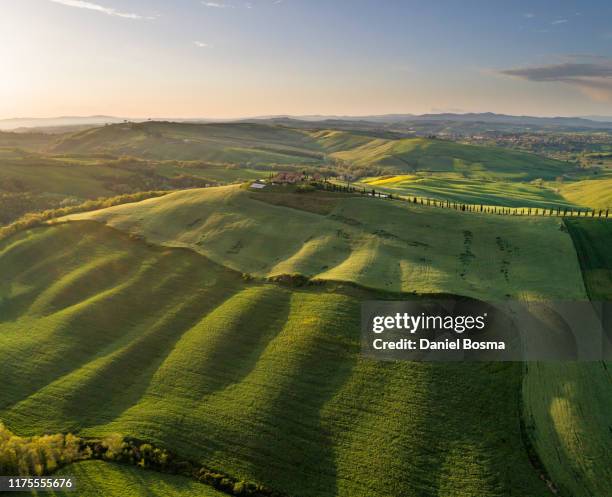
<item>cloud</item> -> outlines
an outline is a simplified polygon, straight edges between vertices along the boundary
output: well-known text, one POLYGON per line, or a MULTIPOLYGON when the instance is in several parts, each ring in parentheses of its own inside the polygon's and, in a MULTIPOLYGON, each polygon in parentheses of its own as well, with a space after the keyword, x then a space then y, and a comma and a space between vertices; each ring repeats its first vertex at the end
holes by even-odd
POLYGON ((551 24, 553 25, 557 25, 566 23, 569 21, 566 19, 557 19, 559 20, 552 21, 551 24))
POLYGON ((202 48, 209 48, 210 46, 209 44, 201 41, 194 41, 194 43, 197 47, 202 48))
POLYGON ((545 65, 508 69, 499 72, 503 75, 515 77, 534 82, 543 83, 560 82, 576 88, 594 100, 612 102, 612 58, 590 55, 586 55, 569 61, 556 64, 545 65))
POLYGON ((110 7, 106 7, 92 2, 80 0, 49 0, 52 2, 66 6, 90 10, 113 16, 124 18, 141 20, 142 19, 153 19, 156 17, 150 16, 144 16, 133 13, 122 12, 110 7))
POLYGON ((590 78, 595 77, 612 78, 612 61, 609 60, 604 63, 583 63, 569 62, 557 64, 511 69, 501 71, 502 74, 519 77, 528 80, 541 82, 546 81, 562 81, 573 80, 577 78, 590 78))
POLYGON ((536 15, 530 12, 528 13, 524 13, 523 16, 524 17, 528 19, 534 18, 535 16, 536 15))
POLYGON ((213 8, 217 8, 221 9, 226 8, 234 8, 234 6, 232 5, 222 3, 214 1, 203 1, 200 3, 206 7, 213 8))

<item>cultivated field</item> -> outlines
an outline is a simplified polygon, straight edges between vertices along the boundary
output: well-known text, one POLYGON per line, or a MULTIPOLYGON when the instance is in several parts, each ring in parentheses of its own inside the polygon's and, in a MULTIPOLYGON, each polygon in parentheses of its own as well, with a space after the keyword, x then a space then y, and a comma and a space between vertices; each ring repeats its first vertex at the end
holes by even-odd
POLYGON ((515 207, 570 207, 577 206, 603 208, 608 206, 605 175, 587 180, 574 164, 501 148, 468 145, 446 140, 419 138, 404 138, 397 134, 371 131, 322 129, 313 130, 258 123, 196 124, 166 122, 116 124, 60 134, 0 133, 0 223, 7 224, 28 212, 57 207, 63 203, 77 203, 89 199, 150 190, 189 188, 214 184, 232 183, 266 177, 277 171, 300 171, 360 179, 365 186, 380 185, 382 191, 468 203, 515 207))
POLYGON ((612 379, 609 370, 609 363, 597 362, 544 362, 527 364, 527 372, 524 377, 523 390, 526 427, 539 456, 543 462, 551 479, 564 495, 580 497, 607 495, 612 485, 612 472, 609 462, 609 455, 612 448, 609 433, 609 424, 612 401, 610 390, 612 379))
POLYGON ((560 188, 561 195, 569 201, 579 205, 588 206, 595 208, 606 209, 612 209, 612 179, 609 175, 601 178, 585 180, 563 184, 560 188))
POLYGON ((82 497, 222 497, 226 495, 207 486, 198 483, 186 477, 167 475, 126 466, 98 461, 88 461, 70 465, 58 472, 57 476, 67 475, 74 478, 77 482, 78 487, 76 491, 69 491, 33 492, 29 495, 35 495, 41 497, 72 497, 76 495, 82 497))
MULTIPOLYGON (((484 299, 561 297, 584 298, 585 294, 578 263, 571 239, 564 230, 561 220, 552 218, 524 218, 491 216, 424 207, 357 196, 326 197, 329 211, 326 215, 301 208, 278 205, 283 196, 249 192, 236 186, 179 192, 135 204, 127 204, 105 210, 73 215, 69 219, 96 220, 125 231, 143 236, 153 243, 178 247, 188 247, 231 269, 261 277, 271 277, 286 274, 300 274, 317 280, 354 282, 367 287, 393 291, 424 293, 450 292, 484 299)), ((312 204, 320 204, 317 193, 306 198, 312 204)), ((286 193, 285 202, 301 194, 286 193)))
MULTIPOLYGON (((18 435, 74 432, 85 438, 118 434, 143 440, 238 479, 261 483, 293 497, 543 496, 551 493, 542 477, 550 478, 562 496, 603 496, 612 485, 609 464, 610 377, 607 364, 422 363, 370 361, 360 354, 359 319, 363 300, 461 295, 483 300, 608 299, 612 296, 612 221, 490 215, 325 191, 297 192, 293 186, 277 186, 254 192, 247 184, 180 190, 158 198, 67 216, 48 225, 17 232, 0 242, 0 420, 18 435)), ((342 171, 383 170, 364 180, 366 188, 477 204, 546 207, 605 204, 605 179, 555 183, 559 175, 574 173, 572 165, 519 152, 427 139, 410 139, 335 130, 302 130, 257 124, 205 125, 167 123, 126 123, 47 138, 0 136, 0 199, 17 212, 15 195, 24 195, 23 207, 52 198, 87 198, 155 188, 172 189, 266 177, 272 169, 337 166, 342 171)), ((218 496, 211 488, 191 480, 98 461, 86 461, 61 469, 83 481, 80 495, 218 496)))
POLYGON ((565 220, 575 244, 588 293, 591 299, 598 301, 612 300, 612 249, 612 223, 603 221, 589 222, 582 220, 565 220))
POLYGON ((187 250, 151 247, 96 223, 72 223, 29 231, 1 242, 0 268, 9 276, 1 290, 3 321, 0 325, 0 373, 4 379, 0 416, 18 434, 71 431, 87 437, 121 433, 155 443, 239 477, 262 482, 293 495, 407 496, 443 494, 505 496, 518 489, 521 495, 541 495, 545 487, 531 467, 520 437, 518 400, 522 369, 517 364, 472 364, 380 363, 362 359, 359 352, 359 301, 378 294, 337 285, 301 289, 250 281, 187 250))
POLYGON ((391 167, 409 172, 424 170, 436 172, 447 172, 466 173, 473 177, 508 178, 525 181, 541 178, 554 178, 562 173, 573 169, 569 164, 526 153, 492 147, 465 145, 450 141, 421 138, 410 138, 398 140, 373 140, 366 144, 348 151, 337 152, 334 157, 360 165, 378 165, 391 167))
MULTIPOLYGON (((523 388, 527 422, 537 450, 553 480, 561 490, 561 494, 582 497, 607 494, 612 485, 612 471, 608 463, 612 445, 609 434, 609 423, 612 406, 610 364, 601 362, 587 363, 537 363, 529 364, 523 388)), ((612 222, 570 219, 565 222, 574 241, 582 269, 586 287, 590 298, 595 301, 610 301, 612 291, 612 222)), ((608 305, 607 314, 611 313, 608 305)))
POLYGON ((374 188, 378 191, 410 197, 414 196, 469 204, 494 206, 551 208, 562 207, 576 207, 584 204, 575 204, 565 199, 552 188, 538 184, 482 178, 472 178, 454 173, 418 174, 410 175, 401 175, 365 178, 354 184, 358 187, 374 188))

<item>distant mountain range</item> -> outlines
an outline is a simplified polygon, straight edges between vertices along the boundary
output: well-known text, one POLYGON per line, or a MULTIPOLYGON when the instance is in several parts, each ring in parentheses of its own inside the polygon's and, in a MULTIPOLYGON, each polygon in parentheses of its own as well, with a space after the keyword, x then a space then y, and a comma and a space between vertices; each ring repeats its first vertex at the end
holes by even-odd
MULTIPOLYGON (((317 123, 344 123, 345 126, 351 123, 357 127, 361 127, 374 124, 387 127, 398 124, 402 130, 410 129, 411 124, 415 125, 418 131, 426 123, 436 124, 432 127, 433 131, 440 128, 440 123, 456 123, 449 128, 454 132, 474 132, 488 125, 492 126, 491 130, 502 131, 528 131, 532 127, 540 129, 579 130, 590 130, 595 129, 612 130, 612 116, 556 117, 516 116, 486 112, 488 113, 442 113, 417 115, 409 114, 394 114, 355 116, 331 115, 303 115, 299 116, 281 115, 261 116, 245 119, 186 119, 182 118, 172 119, 164 118, 165 121, 188 122, 200 122, 263 121, 281 124, 311 123, 309 127, 317 123), (462 123, 472 124, 461 128, 462 123)), ((148 120, 101 115, 92 116, 67 116, 47 118, 13 118, 0 120, 0 130, 11 130, 26 131, 33 130, 50 131, 54 127, 67 128, 102 125, 130 121, 140 122, 148 120)))
POLYGON ((13 130, 21 128, 37 128, 44 127, 93 125, 97 125, 109 123, 117 123, 123 121, 123 118, 101 115, 95 115, 93 116, 65 116, 45 118, 13 118, 0 120, 0 130, 13 130))
POLYGON ((333 116, 316 115, 294 116, 285 115, 277 116, 263 116, 257 119, 276 120, 288 119, 306 121, 342 121, 392 123, 419 122, 471 122, 504 124, 526 126, 554 126, 588 128, 601 128, 608 129, 612 128, 612 117, 599 116, 579 117, 556 117, 516 116, 488 112, 484 113, 437 113, 416 115, 412 114, 395 114, 360 116, 333 116))

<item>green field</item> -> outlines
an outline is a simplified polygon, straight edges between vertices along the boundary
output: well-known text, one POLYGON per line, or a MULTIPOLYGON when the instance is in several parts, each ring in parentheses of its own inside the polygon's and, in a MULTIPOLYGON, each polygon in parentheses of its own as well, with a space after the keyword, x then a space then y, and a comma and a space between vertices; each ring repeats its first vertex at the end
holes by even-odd
POLYGON ((466 177, 456 173, 446 173, 426 174, 419 173, 411 175, 399 175, 384 177, 365 178, 356 183, 355 186, 369 189, 374 188, 378 191, 406 196, 415 196, 462 203, 493 206, 550 208, 559 207, 575 207, 582 204, 574 204, 556 192, 553 188, 543 185, 527 182, 505 181, 493 179, 466 177))
MULTIPOLYGON (((299 205, 289 203, 290 193, 282 202, 282 194, 250 194, 239 188, 220 188, 206 192, 206 199, 194 191, 80 217, 99 219, 126 230, 137 232, 158 243, 189 246, 242 271, 247 267, 261 267, 260 276, 297 272, 321 279, 352 281, 378 288, 389 288, 388 282, 402 282, 390 287, 395 290, 435 293, 452 292, 489 299, 509 295, 522 299, 543 298, 582 299, 586 297, 572 241, 558 220, 490 217, 354 197, 344 198, 328 205, 328 215, 314 214, 305 200, 299 205), (288 217, 283 204, 292 205, 291 223, 274 237, 264 226, 273 225, 288 217), (346 254, 322 274, 312 269, 314 262, 325 265, 343 246, 346 254), (296 233, 309 234, 304 245, 295 252, 288 250, 287 238, 296 237, 296 233), (417 253, 427 253, 429 267, 421 279, 414 267, 422 262, 417 253), (410 278, 403 280, 391 267, 399 262, 411 268, 410 278), (483 272, 499 266, 505 262, 512 268, 508 277, 483 272), (175 219, 174 230, 181 226, 199 227, 194 234, 185 229, 171 234, 164 219, 175 219), (561 259, 546 257, 547 247, 563 248, 561 259), (535 282, 541 285, 560 273, 564 276, 545 288, 529 287, 535 282), (196 212, 213 223, 194 223, 189 216, 196 212), (532 246, 532 239, 542 240, 544 233, 551 237, 549 243, 532 246), (549 266, 553 258, 561 265, 557 270, 549 266), (312 250, 308 250, 308 239, 317 241, 312 250), (275 206, 257 205, 274 199, 275 206), (392 252, 401 239, 401 252, 392 252), (341 222, 341 226, 327 226, 330 221, 341 222), (219 231, 218 226, 229 226, 228 231, 219 231), (215 244, 220 238, 226 244, 220 247, 215 244), (284 247, 283 255, 274 251, 284 247), (334 238, 334 230, 343 234, 334 238), (467 231, 471 234, 466 248, 467 231), (451 259, 446 251, 456 253, 451 259)), ((527 425, 539 455, 555 483, 571 494, 586 495, 608 484, 609 475, 605 466, 593 466, 586 461, 601 459, 606 447, 597 440, 605 440, 606 418, 611 397, 605 392, 610 383, 606 369, 599 365, 532 364, 523 378, 523 394, 527 425), (558 453, 558 445, 566 447, 566 452, 558 453)), ((603 257, 608 245, 601 240, 598 255, 591 258, 593 268, 612 267, 603 257)), ((592 229, 608 230, 609 222, 567 221, 592 229)), ((601 233, 594 233, 591 239, 606 240, 601 233)), ((600 288, 611 288, 608 280, 601 282, 600 288)), ((590 247, 590 240, 585 240, 584 247, 590 247)))
MULTIPOLYGON (((561 490, 561 495, 572 495, 578 497, 607 495, 612 487, 612 471, 609 461, 609 455, 612 451, 612 442, 609 431, 610 417, 612 406, 610 363, 596 362, 592 363, 539 363, 529 364, 524 386, 526 417, 532 429, 531 433, 537 450, 553 480, 561 490)), ((612 291, 612 223, 604 221, 569 219, 565 222, 574 241, 582 269, 586 287, 591 299, 597 301, 611 301, 612 291)))
POLYGON ((132 174, 128 171, 101 165, 86 165, 66 163, 44 159, 37 159, 29 158, 21 160, 7 161, 0 164, 0 186, 7 190, 12 189, 22 191, 60 195, 65 197, 94 198, 116 194, 108 187, 112 183, 125 183, 132 174))
POLYGON ((609 463, 609 455, 612 450, 609 428, 612 405, 610 363, 596 362, 545 362, 527 364, 528 371, 524 378, 523 391, 526 423, 531 437, 540 458, 543 462, 550 477, 563 495, 579 497, 602 496, 608 495, 612 486, 612 470, 609 463))
POLYGON ((590 221, 573 219, 565 221, 574 241, 583 273, 586 287, 591 300, 612 300, 612 249, 612 223, 604 221, 590 221))
MULTIPOLYGON (((142 235, 153 243, 178 247, 188 247, 234 270, 263 277, 298 273, 317 280, 354 282, 367 287, 396 291, 424 293, 450 292, 485 299, 557 297, 583 298, 585 294, 575 253, 570 237, 561 230, 562 221, 552 218, 523 218, 490 216, 417 206, 405 203, 339 195, 333 200, 328 215, 271 204, 267 193, 252 193, 235 186, 177 192, 160 198, 98 211, 72 215, 70 219, 97 220, 131 233, 142 235)), ((320 203, 318 194, 312 193, 310 199, 314 203, 320 203)), ((286 193, 288 200, 297 194, 286 193)))
MULTIPOLYGON (((54 225, 25 230, 0 242, 0 419, 19 436, 71 431, 88 438, 117 433, 147 441, 239 479, 260 482, 295 497, 543 496, 550 492, 530 462, 521 426, 523 422, 547 473, 564 495, 604 495, 612 480, 604 457, 609 448, 610 378, 605 365, 530 364, 526 372, 518 363, 423 363, 371 361, 360 355, 359 317, 362 300, 457 294, 487 300, 574 299, 607 298, 610 285, 609 222, 541 217, 493 216, 329 192, 294 193, 291 187, 270 188, 257 192, 237 185, 180 191, 145 201, 69 216, 54 225)), ((82 474, 86 493, 112 495, 126 487, 134 495, 217 495, 198 483, 105 463, 86 462, 64 468, 65 474, 82 474)), ((364 138, 316 132, 331 147, 358 146, 364 138)), ((160 163, 160 174, 176 175, 199 166, 160 163)))
POLYGON ((42 497, 73 497, 77 495, 81 497, 220 497, 227 495, 185 477, 163 474, 120 465, 97 461, 87 461, 70 465, 58 472, 57 476, 68 476, 75 479, 77 487, 75 491, 32 492, 31 495, 42 497))
POLYGON ((35 151, 43 150, 51 145, 56 141, 57 137, 56 135, 41 133, 19 133, 0 131, 0 158, 3 154, 3 149, 11 149, 35 151))
POLYGON ((371 165, 379 165, 393 168, 408 172, 424 171, 443 172, 453 172, 477 178, 496 179, 494 178, 527 181, 539 178, 552 179, 573 168, 568 164, 532 154, 493 147, 467 145, 445 140, 417 138, 396 140, 374 140, 359 147, 335 153, 333 157, 362 166, 371 165))
POLYGON ((114 155, 131 155, 149 159, 194 160, 248 164, 322 164, 331 160, 339 160, 357 167, 377 167, 405 171, 423 170, 468 173, 475 177, 495 177, 526 181, 537 178, 552 179, 575 168, 569 164, 526 153, 499 148, 468 145, 442 140, 419 138, 391 139, 356 131, 323 130, 315 131, 263 124, 241 123, 217 124, 200 124, 157 122, 120 124, 87 130, 63 137, 47 149, 53 153, 110 153, 114 155))
POLYGON ((561 188, 530 184, 532 180, 548 182, 575 171, 572 165, 530 154, 491 147, 480 147, 442 140, 419 138, 399 138, 391 134, 357 131, 293 129, 289 127, 257 123, 221 123, 201 124, 166 122, 113 124, 70 133, 44 134, 0 133, 0 224, 7 224, 27 213, 94 198, 152 190, 190 188, 208 184, 231 183, 267 177, 274 170, 301 170, 361 177, 375 174, 409 172, 419 174, 419 180, 386 185, 397 193, 422 194, 436 198, 493 205, 522 206, 592 205, 591 198, 607 199, 601 186, 589 183, 572 189, 573 182, 561 186, 568 191, 567 202, 558 192, 561 188))
POLYGON ((158 163, 155 167, 155 171, 159 174, 170 178, 182 175, 189 175, 207 180, 213 183, 228 183, 265 178, 271 173, 265 170, 257 170, 248 168, 217 165, 210 164, 202 165, 199 162, 193 163, 188 162, 178 166, 172 161, 158 163))
POLYGON ((245 281, 238 275, 186 250, 150 247, 95 223, 73 223, 33 230, 1 242, 0 268, 8 277, 1 288, 3 321, 0 325, 0 374, 4 379, 0 417, 19 434, 72 431, 88 437, 119 432, 156 443, 244 479, 260 481, 293 495, 466 495, 506 495, 518 489, 521 495, 541 495, 543 488, 525 454, 518 430, 520 366, 512 364, 470 364, 380 363, 362 359, 359 352, 359 302, 369 294, 343 286, 296 289, 245 281), (40 262, 33 268, 30 262, 34 256, 40 262), (367 399, 367 409, 355 399, 367 399))
POLYGON ((412 174, 389 175, 363 178, 352 184, 358 188, 373 189, 380 192, 409 197, 414 196, 461 203, 494 206, 541 208, 571 208, 612 209, 612 180, 605 175, 583 179, 578 175, 575 180, 562 182, 554 181, 516 181, 512 178, 489 177, 469 174, 417 172, 412 174))
POLYGON ((66 137, 49 148, 52 153, 111 153, 115 155, 131 155, 151 159, 190 160, 203 160, 217 162, 240 163, 298 163, 317 162, 322 159, 322 149, 308 133, 288 128, 255 124, 199 124, 155 122, 147 123, 113 125, 79 132, 66 137))
POLYGON ((590 179, 567 183, 565 183, 559 186, 560 194, 569 201, 577 205, 587 206, 599 209, 612 209, 612 179, 609 175, 595 179, 590 179))
POLYGON ((86 200, 144 191, 186 188, 209 184, 230 183, 269 176, 270 171, 261 171, 229 165, 211 164, 194 161, 190 162, 117 159, 112 156, 88 155, 76 155, 60 156, 0 148, 0 225, 8 224, 27 213, 77 204, 86 200))

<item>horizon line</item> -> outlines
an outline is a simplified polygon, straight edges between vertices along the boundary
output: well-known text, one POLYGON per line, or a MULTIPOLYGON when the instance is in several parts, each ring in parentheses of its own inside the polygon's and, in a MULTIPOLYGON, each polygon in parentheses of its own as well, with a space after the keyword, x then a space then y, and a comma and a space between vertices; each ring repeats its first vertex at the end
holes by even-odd
POLYGON ((483 115, 487 114, 499 116, 541 118, 577 118, 581 119, 598 118, 612 118, 612 116, 603 114, 573 115, 551 114, 511 114, 489 111, 467 111, 463 112, 441 111, 439 112, 413 113, 409 112, 400 112, 357 114, 323 114, 319 113, 307 114, 267 114, 247 115, 235 117, 217 117, 197 116, 193 117, 177 116, 127 116, 103 114, 65 115, 0 117, 0 121, 31 120, 76 119, 84 119, 103 118, 127 120, 145 120, 158 121, 189 120, 232 121, 250 119, 295 118, 341 118, 350 119, 399 116, 419 117, 433 115, 455 115, 459 116, 474 115, 483 115))

